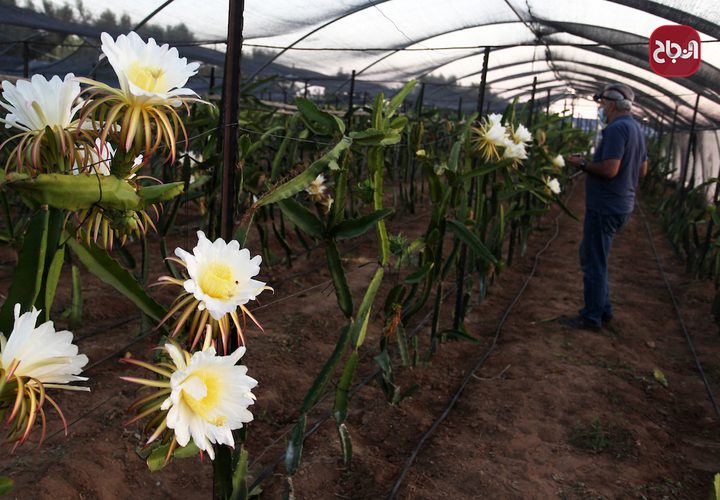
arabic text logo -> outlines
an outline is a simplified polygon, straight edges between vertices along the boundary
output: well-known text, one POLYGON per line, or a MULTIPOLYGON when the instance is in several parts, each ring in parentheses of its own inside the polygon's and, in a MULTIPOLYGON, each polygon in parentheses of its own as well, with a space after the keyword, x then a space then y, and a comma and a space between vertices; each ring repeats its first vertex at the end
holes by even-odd
POLYGON ((657 28, 651 35, 649 45, 649 61, 652 68, 658 75, 669 77, 686 77, 692 75, 701 66, 700 37, 697 31, 687 25, 665 25, 657 28))

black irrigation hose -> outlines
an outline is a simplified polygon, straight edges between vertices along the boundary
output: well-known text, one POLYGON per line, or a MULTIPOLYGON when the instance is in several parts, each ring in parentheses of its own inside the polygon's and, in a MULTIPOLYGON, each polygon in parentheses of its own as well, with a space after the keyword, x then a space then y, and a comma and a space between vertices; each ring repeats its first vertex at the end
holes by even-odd
POLYGON ((663 267, 655 245, 651 229, 641 205, 637 203, 637 207, 639 208, 651 247, 659 270, 666 286, 679 322, 698 371, 702 380, 712 405, 719 419, 720 419, 720 409, 712 391, 701 362, 698 357, 695 348, 684 321, 675 295, 663 267))
MULTIPOLYGON (((492 347, 484 356, 482 362, 483 363, 494 347, 498 336, 503 324, 512 308, 523 292, 536 269, 539 256, 557 236, 559 227, 557 222, 562 212, 555 218, 556 226, 556 230, 553 236, 536 256, 534 265, 531 274, 526 281, 518 294, 507 309, 498 327, 492 347)), ((252 484, 249 486, 248 491, 252 491, 273 473, 274 469, 281 463, 286 453, 282 453, 256 476, 252 484)), ((313 435, 332 415, 332 411, 328 411, 320 417, 304 435, 303 442, 313 435)), ((378 367, 352 389, 350 393, 351 398, 361 389, 364 387, 380 374, 381 369, 378 367)), ((433 311, 431 310, 420 322, 413 330, 408 339, 413 338, 419 331, 432 317, 433 311)), ((455 285, 446 290, 440 302, 444 302, 447 297, 454 291, 455 285)), ((315 406, 326 399, 329 393, 321 398, 315 406)), ((569 178, 573 179, 583 172, 578 172, 569 178)), ((574 185, 568 197, 572 195, 575 185, 574 185)), ((481 365, 474 367, 473 371, 477 370, 481 365)), ((263 455, 267 449, 258 456, 263 455)), ((276 444, 277 440, 270 445, 276 444)), ((399 481, 395 486, 399 486, 399 481)), ((418 450, 413 453, 416 455, 418 450)), ((288 431, 282 434, 286 435, 288 431)), ((407 473, 404 471, 403 476, 407 473)))
POLYGON ((76 336, 76 342, 80 342, 99 334, 118 328, 132 322, 139 320, 139 317, 125 317, 127 318, 118 319, 111 323, 100 328, 97 328, 81 335, 76 336))
MULTIPOLYGON (((561 211, 555 218, 555 232, 545 244, 537 253, 534 258, 534 263, 530 273, 517 293, 506 309, 497 326, 491 345, 471 369, 463 380, 447 406, 441 415, 434 421, 432 425, 421 437, 405 464, 388 497, 388 500, 394 499, 404 479, 411 467, 424 444, 430 437, 440 424, 445 420, 452 410, 465 388, 476 371, 483 366, 495 348, 503 327, 512 309, 519 300, 533 277, 539 263, 539 258, 557 237, 559 233, 559 219, 563 212, 561 211)), ((576 184, 574 184, 568 196, 569 199, 574 191, 576 184)), ((571 177, 578 176, 576 174, 571 177)))

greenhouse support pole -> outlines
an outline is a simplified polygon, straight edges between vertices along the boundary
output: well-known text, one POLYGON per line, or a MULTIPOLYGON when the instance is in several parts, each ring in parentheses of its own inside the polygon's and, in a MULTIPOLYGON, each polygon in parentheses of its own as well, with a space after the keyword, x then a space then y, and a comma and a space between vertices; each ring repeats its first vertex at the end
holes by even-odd
POLYGON ((235 211, 235 171, 237 167, 237 129, 239 97, 240 71, 240 63, 242 43, 244 0, 229 0, 229 9, 227 48, 225 60, 225 77, 223 83, 223 111, 224 115, 223 126, 223 172, 221 192, 221 237, 227 241, 233 238, 233 219, 235 211))
POLYGON ((215 65, 211 66, 210 75, 209 90, 208 94, 213 94, 216 81, 215 83, 216 78, 215 71, 215 65))
POLYGON ((457 113, 458 120, 460 120, 462 116, 462 105, 463 101, 462 97, 460 97, 458 102, 458 106, 457 113))
MULTIPOLYGON (((241 53, 243 39, 242 35, 243 27, 244 0, 229 0, 227 40, 223 86, 223 170, 221 190, 221 237, 227 241, 232 240, 234 222, 236 193, 235 188, 235 171, 238 165, 237 151, 238 147, 238 119, 241 53)), ((213 497, 217 499, 227 499, 232 493, 232 455, 230 447, 223 445, 217 445, 216 458, 213 462, 213 497)), ((231 352, 235 347, 234 336, 228 346, 231 352)))
MULTIPOLYGON (((459 331, 464 319, 465 291, 465 278, 467 263, 467 246, 461 243, 460 253, 458 259, 456 279, 457 283, 455 310, 453 321, 453 330, 459 331)), ((484 52, 483 65, 481 76, 481 82, 478 90, 478 94, 476 111, 481 115, 485 101, 485 96, 487 80, 487 74, 489 62, 490 47, 486 47, 484 52)), ((472 203, 476 187, 477 177, 473 177, 468 196, 469 203, 472 203)))
MULTIPOLYGON (((420 123, 423 111, 424 104, 425 90, 426 83, 422 82, 421 84, 418 98, 416 102, 416 110, 415 108, 417 122, 420 123)), ((413 207, 415 204, 416 198, 415 185, 415 181, 416 161, 417 160, 413 159, 412 176, 412 197, 413 207)), ((421 185, 420 200, 423 198, 425 190, 425 183, 422 179, 420 182, 421 185)), ((420 139, 418 136, 418 140, 420 139)))
POLYGON ((685 191, 685 185, 687 178, 691 149, 693 143, 696 121, 697 114, 699 103, 700 95, 697 93, 696 101, 691 122, 687 146, 682 167, 682 175, 680 189, 681 187, 681 199, 684 199, 685 191))
POLYGON ((551 92, 549 88, 547 91, 546 104, 546 114, 549 115, 550 113, 551 96, 551 92))
POLYGON ((307 99, 308 93, 308 79, 305 79, 304 82, 304 87, 303 96, 306 100, 307 99))
POLYGON ((529 102, 529 111, 526 128, 531 129, 533 123, 535 103, 535 99, 537 83, 537 76, 534 76, 533 81, 530 101, 529 102))
POLYGON ((348 102, 348 110, 346 115, 347 129, 350 130, 351 126, 350 128, 352 118, 354 103, 355 82, 356 74, 356 70, 352 70, 350 85, 349 95, 348 102))
POLYGON ((415 110, 418 121, 422 113, 424 104, 425 86, 425 82, 422 82, 420 88, 418 98, 415 104, 415 110))
POLYGON ((481 81, 480 86, 478 92, 478 99, 476 111, 481 115, 483 111, 486 91, 487 77, 488 66, 489 64, 490 47, 485 47, 483 62, 483 66, 481 76, 481 81))
POLYGON ((673 116, 670 133, 670 138, 668 148, 668 168, 674 165, 674 149, 673 151, 674 146, 675 130, 677 119, 678 105, 676 104, 673 116))
MULTIPOLYGON (((516 241, 520 240, 521 254, 524 254, 528 234, 531 221, 529 215, 523 215, 521 221, 519 228, 514 218, 511 224, 511 234, 508 255, 508 265, 512 264, 513 253, 516 241)), ((537 76, 534 76, 528 110, 528 115, 526 125, 528 131, 532 129, 534 118, 535 100, 537 85, 537 76)), ((529 192, 526 192, 523 200, 525 210, 529 212, 532 208, 532 200, 529 192)))

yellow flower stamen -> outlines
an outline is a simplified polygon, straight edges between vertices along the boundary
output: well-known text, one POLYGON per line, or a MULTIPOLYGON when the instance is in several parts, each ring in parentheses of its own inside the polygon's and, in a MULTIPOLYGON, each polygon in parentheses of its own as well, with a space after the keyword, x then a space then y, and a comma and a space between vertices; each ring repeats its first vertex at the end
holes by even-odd
POLYGON ((149 92, 162 92, 166 90, 167 86, 165 75, 166 73, 164 68, 153 66, 143 66, 138 62, 134 62, 130 67, 127 75, 129 80, 140 88, 149 92))
POLYGON ((199 277, 198 283, 203 292, 212 298, 225 299, 233 296, 237 288, 237 283, 233 275, 232 268, 223 262, 209 262, 202 271, 199 277))
POLYGON ((220 396, 222 392, 221 382, 216 373, 212 373, 204 370, 193 371, 193 375, 184 381, 182 395, 184 401, 190 408, 195 413, 211 424, 219 426, 223 425, 227 417, 219 416, 211 418, 210 414, 216 407, 220 401, 220 396))

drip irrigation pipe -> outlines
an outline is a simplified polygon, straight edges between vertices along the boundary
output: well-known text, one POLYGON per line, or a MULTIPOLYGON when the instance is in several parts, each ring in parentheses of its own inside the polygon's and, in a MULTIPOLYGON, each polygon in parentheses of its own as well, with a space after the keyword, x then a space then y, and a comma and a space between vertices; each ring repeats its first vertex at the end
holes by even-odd
MULTIPOLYGON (((276 457, 276 459, 263 469, 254 480, 248 490, 251 491, 260 484, 275 471, 274 470, 283 460, 286 454, 283 452, 276 457)), ((351 389, 349 396, 350 400, 358 392, 367 385, 381 373, 381 368, 376 367, 373 371, 351 389)), ((303 442, 313 435, 332 415, 332 411, 327 411, 320 417, 315 422, 305 434, 303 438, 303 442)), ((411 340, 427 323, 431 319, 434 312, 433 307, 412 331, 407 340, 411 340)), ((293 427, 290 427, 259 454, 257 458, 249 466, 250 469, 265 452, 291 431, 293 427)), ((334 391, 327 391, 308 412, 309 413, 327 398, 334 391)), ((441 301, 444 302, 451 294, 454 290, 456 286, 452 285, 443 295, 441 301)))
MULTIPOLYGON (((516 295, 511 301, 498 323, 490 346, 474 365, 463 380, 443 412, 433 423, 429 429, 422 435, 405 464, 389 495, 388 500, 395 498, 403 481, 425 443, 450 413, 467 385, 474 376, 475 372, 483 366, 496 346, 504 325, 512 310, 524 292, 535 273, 538 266, 540 257, 557 237, 559 233, 559 219, 563 214, 562 210, 555 218, 555 232, 535 255, 532 269, 516 295)), ((568 196, 568 200, 573 194, 576 184, 574 184, 568 196)), ((577 173, 570 178, 577 177, 577 173)))
POLYGON ((687 329, 675 295, 662 265, 661 260, 657 251, 651 229, 644 212, 640 203, 635 203, 640 211, 647 234, 658 268, 669 293, 671 301, 679 322, 690 351, 694 359, 695 364, 706 390, 711 403, 719 420, 720 418, 720 409, 712 391, 701 362, 699 359, 692 340, 687 329))
MULTIPOLYGON (((526 288, 536 269, 540 254, 544 251, 557 236, 559 228, 558 220, 562 212, 555 218, 556 229, 555 233, 548 241, 543 248, 535 257, 535 263, 530 275, 526 280, 521 289, 506 310, 497 328, 493 344, 483 357, 482 364, 494 348, 503 324, 509 315, 510 311, 526 288)), ((247 491, 251 491, 263 482, 284 459, 286 453, 282 453, 259 473, 247 491)), ((320 417, 304 435, 303 442, 313 435, 331 416, 332 412, 328 411, 320 417)), ((352 389, 350 393, 350 398, 380 374, 382 370, 378 367, 352 389)), ((431 318, 434 312, 432 308, 409 335, 407 339, 413 339, 431 318)), ((290 432, 290 428, 274 441, 259 454, 258 458, 265 454, 267 450, 290 432)), ((444 303, 447 298, 454 290, 457 285, 452 285, 443 295, 441 302, 444 303)), ((311 411, 327 398, 331 392, 327 392, 310 410, 311 411)), ((583 173, 581 170, 570 176, 571 181, 583 173)), ((471 374, 482 365, 477 365, 464 381, 465 385, 471 374)), ((572 196, 575 188, 575 183, 572 188, 568 197, 572 196)), ((257 457, 254 462, 250 464, 250 469, 257 461, 257 457)), ((419 449, 413 452, 416 456, 419 449)), ((438 426, 434 424, 432 430, 438 426)), ((450 405, 454 405, 454 400, 450 405)))

